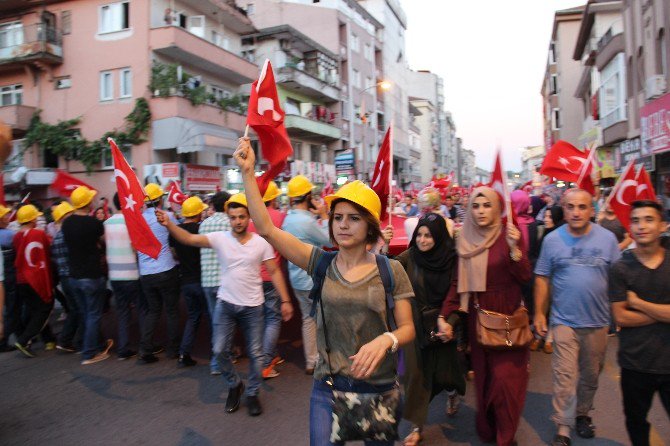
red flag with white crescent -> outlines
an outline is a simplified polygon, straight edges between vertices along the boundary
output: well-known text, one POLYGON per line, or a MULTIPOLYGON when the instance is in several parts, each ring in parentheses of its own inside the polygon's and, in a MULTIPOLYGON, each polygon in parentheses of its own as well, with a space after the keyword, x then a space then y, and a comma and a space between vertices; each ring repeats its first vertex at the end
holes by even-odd
POLYGON ((136 250, 156 259, 160 252, 162 245, 151 230, 148 224, 142 214, 145 193, 137 177, 112 138, 108 138, 114 163, 114 174, 120 203, 132 245, 136 250))
POLYGON ((390 179, 391 167, 392 160, 391 156, 392 132, 392 127, 390 126, 386 133, 379 151, 377 159, 370 184, 370 187, 376 192, 380 199, 382 212, 379 220, 384 221, 388 216, 388 200, 389 196, 392 192, 391 188, 392 186, 390 179))
POLYGON ((501 210, 503 219, 504 218, 512 214, 511 209, 511 198, 507 183, 507 177, 502 165, 501 156, 501 152, 499 149, 498 151, 490 181, 488 186, 494 190, 499 194, 501 201, 503 205, 501 210))
POLYGON ((14 236, 13 243, 16 254, 15 265, 18 274, 25 278, 27 282, 31 287, 40 297, 44 302, 49 303, 53 301, 53 291, 52 274, 50 260, 50 243, 49 238, 44 231, 37 229, 30 229, 26 231, 20 231, 14 236))
POLYGON ((622 173, 610 194, 608 203, 623 226, 630 232, 630 217, 631 205, 637 198, 637 191, 638 181, 633 161, 631 160, 622 173))
POLYGON ((57 169, 55 178, 50 187, 60 195, 69 197, 76 188, 80 186, 85 186, 92 190, 97 190, 91 186, 78 178, 62 170, 57 169))
MULTIPOLYGON (((580 178, 580 174, 589 157, 588 151, 582 151, 565 141, 559 139, 550 149, 546 154, 539 172, 540 174, 570 182, 575 182, 580 178)), ((587 173, 590 175, 590 169, 587 173)))
POLYGON ((170 185, 168 189, 168 201, 175 204, 182 205, 184 201, 188 198, 182 191, 180 187, 180 181, 173 181, 170 185))
POLYGON ((637 174, 636 179, 638 183, 636 189, 636 200, 656 200, 655 190, 648 174, 643 164, 639 170, 637 174))

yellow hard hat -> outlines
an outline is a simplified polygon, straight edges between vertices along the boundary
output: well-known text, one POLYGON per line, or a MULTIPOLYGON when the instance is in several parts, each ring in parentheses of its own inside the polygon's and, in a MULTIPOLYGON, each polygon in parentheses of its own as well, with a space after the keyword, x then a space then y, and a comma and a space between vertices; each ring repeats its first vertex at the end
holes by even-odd
POLYGON ((4 217, 7 214, 11 211, 11 209, 6 207, 6 206, 0 204, 0 218, 4 217))
POLYGON ((27 223, 32 221, 36 219, 44 213, 40 212, 34 205, 30 204, 29 205, 25 205, 19 208, 17 212, 17 221, 21 224, 27 223))
POLYGON ((307 194, 313 190, 315 186, 310 182, 308 178, 302 175, 297 175, 288 182, 288 197, 293 198, 300 197, 307 194))
POLYGON ((70 203, 66 201, 62 201, 61 203, 56 206, 52 213, 55 222, 59 222, 63 217, 69 213, 74 211, 75 209, 70 203))
POLYGON ((247 201, 246 197, 244 193, 239 193, 231 196, 231 198, 225 203, 224 210, 227 211, 229 204, 233 203, 237 203, 242 205, 246 207, 248 207, 247 201))
POLYGON ((184 201, 182 205, 182 210, 181 214, 185 217, 193 217, 198 215, 209 207, 207 204, 203 203, 201 199, 196 196, 192 196, 184 201))
POLYGON ((146 194, 145 201, 152 201, 156 200, 160 198, 165 194, 162 188, 158 184, 154 183, 149 183, 143 188, 146 194))
POLYGON ((79 209, 90 204, 93 198, 97 193, 98 191, 92 190, 85 186, 79 186, 72 192, 70 198, 72 205, 75 209, 79 209))
POLYGON ((344 199, 350 201, 359 205, 371 213, 376 220, 380 221, 381 206, 381 202, 378 196, 371 188, 360 181, 356 180, 341 187, 335 194, 329 195, 324 198, 325 202, 330 206, 332 202, 337 199, 344 199))
POLYGON ((272 201, 281 195, 281 192, 277 185, 274 181, 271 181, 268 186, 263 197, 263 201, 266 202, 272 201))

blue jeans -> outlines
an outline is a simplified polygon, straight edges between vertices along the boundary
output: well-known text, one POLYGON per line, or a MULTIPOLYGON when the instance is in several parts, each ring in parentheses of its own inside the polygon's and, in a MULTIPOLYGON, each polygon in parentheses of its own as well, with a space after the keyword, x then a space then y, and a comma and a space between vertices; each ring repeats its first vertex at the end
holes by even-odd
POLYGON ((264 307, 264 314, 265 322, 262 346, 263 358, 264 358, 263 367, 269 366, 276 353, 276 348, 281 328, 282 317, 281 314, 281 300, 279 295, 272 282, 263 282, 263 287, 265 300, 264 307))
POLYGON ((82 353, 82 359, 84 360, 93 358, 101 349, 100 336, 100 322, 102 315, 105 299, 105 282, 103 278, 91 279, 86 278, 80 279, 71 278, 72 289, 75 295, 84 323, 84 333, 82 353))
POLYGON ((147 305, 143 295, 139 280, 114 280, 110 281, 116 303, 116 310, 118 322, 118 340, 117 353, 126 353, 129 349, 129 328, 131 320, 131 303, 136 306, 140 330, 143 325, 144 318, 147 313, 147 305))
MULTIPOLYGON (((214 340, 213 317, 216 305, 217 300, 218 286, 214 287, 202 287, 205 297, 207 305, 208 313, 208 318, 212 335, 211 342, 213 346, 214 340)), ((210 361, 210 372, 217 373, 221 373, 221 368, 218 360, 218 356, 212 352, 212 355, 210 361)))
POLYGON ((240 384, 241 378, 235 370, 232 361, 232 344, 236 326, 239 323, 245 340, 247 353, 249 358, 249 367, 248 384, 244 393, 248 396, 254 396, 258 394, 262 380, 261 373, 263 365, 262 350, 262 341, 264 324, 263 305, 251 307, 241 306, 220 300, 218 300, 215 309, 213 321, 214 325, 213 344, 213 355, 220 355, 220 361, 222 368, 222 375, 227 382, 229 388, 233 388, 240 384))
POLYGON ((59 336, 58 341, 59 345, 67 347, 74 347, 77 349, 81 349, 81 341, 85 328, 85 322, 81 315, 81 311, 77 302, 74 291, 71 278, 67 276, 60 276, 60 284, 68 306, 67 316, 59 336))
POLYGON ((188 318, 185 325, 180 348, 180 355, 190 354, 190 355, 198 328, 200 324, 201 317, 206 308, 206 299, 200 283, 188 283, 182 285, 181 290, 187 305, 188 318))
MULTIPOLYGON (((332 401, 333 397, 332 388, 326 383, 325 380, 314 380, 313 388, 310 400, 310 446, 325 446, 342 445, 346 443, 340 442, 334 443, 330 442, 330 438, 332 426, 332 401)), ((353 383, 347 378, 336 375, 335 380, 336 386, 338 390, 350 390, 356 392, 383 392, 391 389, 396 383, 385 385, 373 386, 367 383, 360 381, 353 381, 353 383)), ((364 441, 365 446, 393 446, 395 441, 364 441)), ((395 419, 400 420, 400 415, 398 412, 395 419)), ((402 407, 402 403, 398 407, 402 407)))

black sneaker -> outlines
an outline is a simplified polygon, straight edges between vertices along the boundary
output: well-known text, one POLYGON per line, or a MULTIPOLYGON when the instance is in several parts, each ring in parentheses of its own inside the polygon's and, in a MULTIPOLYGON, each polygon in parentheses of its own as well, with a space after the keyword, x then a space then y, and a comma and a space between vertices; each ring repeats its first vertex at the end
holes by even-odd
POLYGON ((137 362, 138 365, 143 365, 150 364, 154 363, 158 361, 158 358, 153 354, 146 354, 138 357, 137 362))
POLYGON ((16 351, 17 350, 16 347, 5 343, 4 343, 0 345, 0 353, 16 351))
POLYGON ((560 435, 556 434, 558 435, 555 435, 551 444, 551 446, 570 446, 571 444, 571 439, 568 437, 560 435))
POLYGON ((578 435, 583 438, 588 439, 595 437, 595 426, 593 425, 591 417, 587 416, 576 416, 576 425, 575 429, 578 435))
POLYGON ((228 413, 233 413, 239 408, 240 404, 241 397, 243 393, 244 389, 244 383, 240 382, 236 387, 229 389, 229 390, 225 406, 225 411, 228 413))
POLYGON ((133 350, 126 350, 117 354, 117 359, 120 361, 126 360, 136 356, 137 352, 133 350))
POLYGON ((188 354, 183 354, 185 355, 180 355, 177 362, 177 366, 181 368, 182 367, 187 367, 194 366, 198 363, 188 354))
POLYGON ((262 408, 259 400, 257 395, 253 395, 255 396, 248 396, 247 398, 247 402, 248 412, 249 416, 258 416, 262 414, 262 408))

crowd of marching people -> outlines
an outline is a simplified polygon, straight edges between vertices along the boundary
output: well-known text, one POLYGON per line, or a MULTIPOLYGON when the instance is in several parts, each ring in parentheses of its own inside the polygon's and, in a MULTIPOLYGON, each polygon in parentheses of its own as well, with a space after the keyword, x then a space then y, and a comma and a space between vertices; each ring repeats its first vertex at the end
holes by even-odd
POLYGON ((0 350, 34 358, 39 348, 80 355, 83 367, 116 356, 120 361, 134 358, 140 366, 157 362, 162 351, 180 367, 196 366, 192 351, 200 326, 210 331, 209 373, 223 376, 229 389, 224 411, 235 412, 244 400, 251 417, 263 413, 259 395, 263 379, 279 377, 277 344, 282 323, 300 314, 305 373, 314 377, 309 416, 311 445, 339 444, 361 438, 368 445, 394 444, 400 417, 413 425, 403 445, 419 445, 431 401, 444 390, 447 394, 446 416, 456 416, 465 390, 476 392, 476 430, 481 441, 513 446, 525 403, 531 350, 552 354, 553 416, 557 428, 552 446, 570 445, 572 432, 585 439, 597 434, 591 414, 609 335, 618 335, 624 415, 632 445, 648 445, 650 426, 646 418, 656 391, 670 415, 670 257, 666 256, 667 213, 656 200, 633 201, 628 228, 618 220, 606 195, 596 196, 582 189, 549 189, 538 194, 532 187, 512 191, 509 203, 488 185, 465 190, 428 187, 389 204, 390 215, 402 218, 409 244, 399 253, 389 249, 400 228, 389 224, 378 195, 363 182, 353 181, 321 199, 308 179, 299 175, 287 182, 288 212, 280 204, 282 192, 273 181, 261 195, 254 174, 255 155, 245 138, 234 155, 244 180, 245 193, 218 192, 206 200, 192 196, 177 209, 164 209, 164 192, 158 184, 146 184, 143 217, 162 247, 155 258, 133 249, 117 194, 110 204, 84 185, 44 213, 31 203, 14 210, 0 206, 0 244, 2 248, 4 307, 0 327, 0 350), (236 370, 235 331, 241 332, 250 367, 245 381, 236 370), (111 296, 119 330, 114 336, 104 336, 100 325, 111 296), (54 334, 50 317, 56 300, 64 310, 61 331, 54 334), (158 343, 155 334, 164 306, 167 323, 167 339, 158 343), (181 330, 179 306, 183 297, 187 311, 185 324, 181 330), (132 340, 131 323, 138 321, 140 337, 132 340))

